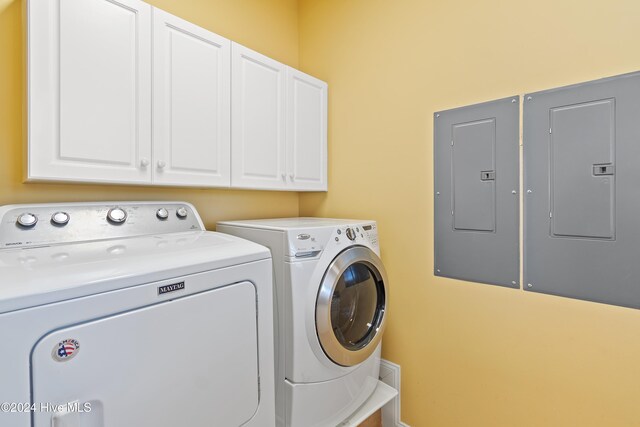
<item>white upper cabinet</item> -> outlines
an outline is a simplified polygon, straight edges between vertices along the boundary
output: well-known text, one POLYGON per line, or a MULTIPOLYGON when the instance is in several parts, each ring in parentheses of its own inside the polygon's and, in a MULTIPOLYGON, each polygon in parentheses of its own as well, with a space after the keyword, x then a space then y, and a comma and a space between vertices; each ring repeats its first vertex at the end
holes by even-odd
POLYGON ((151 176, 151 6, 138 0, 32 0, 28 2, 28 127, 29 149, 28 179, 71 181, 129 183, 150 183, 151 176))
POLYGON ((158 9, 153 9, 153 46, 153 85, 153 183, 167 185, 230 186, 230 74, 231 44, 229 40, 158 9))
POLYGON ((327 191, 327 84, 191 23, 137 0, 27 0, 28 66, 28 180, 239 188, 300 191, 327 191))
POLYGON ((285 82, 286 66, 236 43, 232 44, 232 186, 240 188, 271 189, 286 189, 285 151, 285 82))
POLYGON ((287 129, 286 139, 287 143, 287 175, 288 185, 296 190, 321 191, 327 191, 327 84, 317 79, 292 68, 287 67, 287 115, 286 119, 287 129))
POLYGON ((309 191, 327 191, 327 84, 317 79, 271 59, 238 44, 232 44, 232 187, 280 190, 309 191))

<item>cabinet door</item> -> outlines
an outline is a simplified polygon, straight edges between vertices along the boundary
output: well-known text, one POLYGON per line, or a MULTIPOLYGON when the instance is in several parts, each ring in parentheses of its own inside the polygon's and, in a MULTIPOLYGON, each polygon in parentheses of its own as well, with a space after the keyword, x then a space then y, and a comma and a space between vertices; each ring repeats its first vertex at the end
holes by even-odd
POLYGON ((327 190, 327 84, 324 82, 292 68, 287 68, 287 166, 288 184, 291 189, 300 190, 327 190))
POLYGON ((285 65, 233 42, 232 44, 232 186, 242 188, 271 189, 284 189, 286 185, 285 150, 285 65))
POLYGON ((154 82, 153 92, 154 98, 153 183, 172 185, 230 186, 230 41, 184 20, 154 8, 154 58, 153 68, 154 82))
POLYGON ((150 157, 151 153, 151 6, 136 0, 30 0, 28 4, 28 135, 29 147, 28 180, 45 180, 132 183, 151 183, 150 157))

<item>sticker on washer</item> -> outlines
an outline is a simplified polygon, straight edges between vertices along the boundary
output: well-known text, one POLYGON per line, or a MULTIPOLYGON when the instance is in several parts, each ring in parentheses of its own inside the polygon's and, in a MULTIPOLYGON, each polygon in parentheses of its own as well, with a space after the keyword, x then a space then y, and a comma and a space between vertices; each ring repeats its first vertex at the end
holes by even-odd
POLYGON ((71 359, 76 356, 80 349, 80 346, 78 341, 74 339, 65 339, 57 344, 54 348, 52 352, 52 356, 54 360, 61 362, 67 361, 71 359))

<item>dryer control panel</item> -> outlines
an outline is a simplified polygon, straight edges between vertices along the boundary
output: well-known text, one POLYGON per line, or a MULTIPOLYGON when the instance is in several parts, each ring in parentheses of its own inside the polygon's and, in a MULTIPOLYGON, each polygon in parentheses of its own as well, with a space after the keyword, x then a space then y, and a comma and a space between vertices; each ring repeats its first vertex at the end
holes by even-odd
POLYGON ((20 248, 128 237, 191 231, 205 231, 204 226, 196 210, 192 205, 182 202, 114 202, 108 203, 31 204, 4 206, 0 208, 0 249, 20 248))

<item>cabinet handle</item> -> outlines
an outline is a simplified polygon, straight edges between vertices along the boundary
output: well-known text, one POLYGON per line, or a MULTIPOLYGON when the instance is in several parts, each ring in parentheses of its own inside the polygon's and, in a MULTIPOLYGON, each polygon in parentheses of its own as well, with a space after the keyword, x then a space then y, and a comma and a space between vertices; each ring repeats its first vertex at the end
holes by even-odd
POLYGON ((146 168, 149 164, 149 160, 145 158, 142 158, 140 162, 140 166, 143 168, 146 168))
POLYGON ((159 160, 157 163, 158 168, 160 169, 164 169, 166 165, 166 162, 162 160, 159 160))

